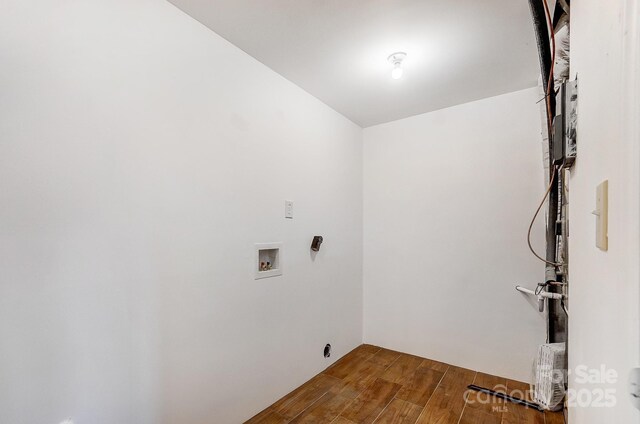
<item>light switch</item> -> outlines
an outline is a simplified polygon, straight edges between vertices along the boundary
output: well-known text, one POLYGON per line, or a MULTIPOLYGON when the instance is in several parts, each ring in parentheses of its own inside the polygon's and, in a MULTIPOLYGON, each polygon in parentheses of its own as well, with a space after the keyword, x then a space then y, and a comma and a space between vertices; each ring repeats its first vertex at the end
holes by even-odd
POLYGON ((293 201, 287 200, 285 200, 285 218, 293 219, 293 201))
POLYGON ((596 209, 592 212, 596 217, 596 246, 603 251, 608 251, 608 180, 606 180, 597 186, 596 191, 596 209))

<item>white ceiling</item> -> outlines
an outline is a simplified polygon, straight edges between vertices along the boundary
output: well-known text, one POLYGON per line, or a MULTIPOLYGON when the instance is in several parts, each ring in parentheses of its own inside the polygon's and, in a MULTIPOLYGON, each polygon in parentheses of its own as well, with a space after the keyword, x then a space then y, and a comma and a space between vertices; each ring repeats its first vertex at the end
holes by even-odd
POLYGON ((360 125, 365 127, 479 99, 534 86, 539 70, 533 27, 527 1, 523 0, 170 0, 175 5, 235 45, 360 125), (408 55, 404 64, 404 77, 400 80, 390 79, 391 66, 386 57, 396 51, 405 51, 408 55))

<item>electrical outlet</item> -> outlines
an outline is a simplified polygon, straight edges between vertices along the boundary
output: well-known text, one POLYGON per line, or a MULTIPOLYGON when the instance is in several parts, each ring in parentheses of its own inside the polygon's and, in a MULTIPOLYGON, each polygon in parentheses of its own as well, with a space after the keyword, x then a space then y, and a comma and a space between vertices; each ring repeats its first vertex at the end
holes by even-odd
POLYGON ((630 371, 629 377, 629 394, 631 398, 632 403, 636 409, 640 409, 640 368, 635 368, 630 371))

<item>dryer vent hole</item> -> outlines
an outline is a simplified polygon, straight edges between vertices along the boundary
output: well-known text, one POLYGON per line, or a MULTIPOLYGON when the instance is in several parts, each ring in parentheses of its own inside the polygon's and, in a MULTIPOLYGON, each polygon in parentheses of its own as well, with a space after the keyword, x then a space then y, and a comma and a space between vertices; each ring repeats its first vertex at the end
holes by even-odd
POLYGON ((323 353, 325 358, 329 358, 331 354, 331 346, 330 344, 326 344, 326 346, 324 348, 324 353, 323 353))

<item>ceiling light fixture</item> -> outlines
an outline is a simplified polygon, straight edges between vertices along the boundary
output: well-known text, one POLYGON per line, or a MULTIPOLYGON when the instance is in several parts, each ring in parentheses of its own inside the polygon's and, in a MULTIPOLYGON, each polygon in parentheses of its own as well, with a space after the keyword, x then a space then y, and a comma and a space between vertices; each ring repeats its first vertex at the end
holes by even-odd
POLYGON ((397 52, 392 54, 388 57, 388 61, 393 65, 393 69, 391 75, 393 79, 399 79, 403 76, 402 62, 406 57, 406 52, 397 52))

